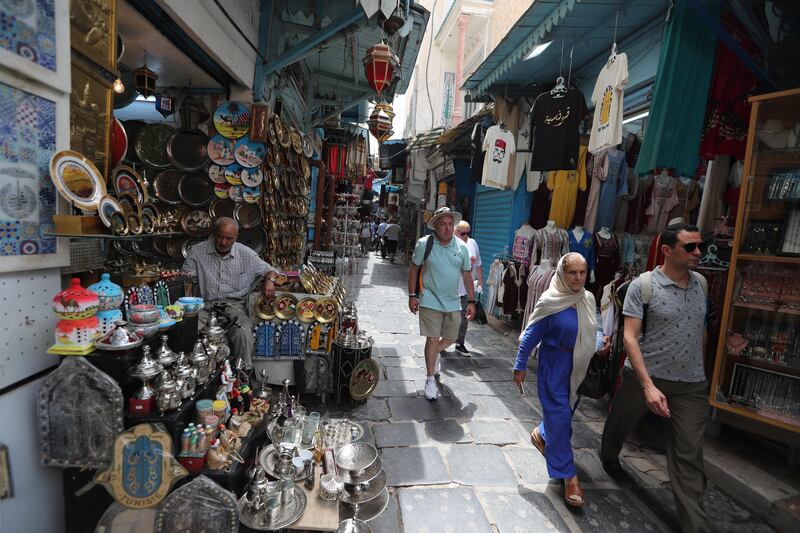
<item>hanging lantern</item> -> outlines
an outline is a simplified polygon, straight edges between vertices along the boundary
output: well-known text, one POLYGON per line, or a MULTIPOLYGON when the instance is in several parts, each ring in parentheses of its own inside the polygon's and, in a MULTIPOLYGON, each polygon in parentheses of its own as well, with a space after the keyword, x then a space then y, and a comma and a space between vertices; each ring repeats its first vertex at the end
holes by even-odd
POLYGON ((156 89, 155 86, 158 75, 153 71, 149 69, 145 62, 145 64, 138 68, 134 69, 135 85, 136 88, 139 93, 146 98, 154 94, 156 89))
POLYGON ((208 111, 201 101, 197 100, 193 95, 189 94, 182 101, 179 112, 181 119, 182 128, 196 129, 199 124, 208 120, 210 116, 208 111))
POLYGON ((369 127, 370 133, 381 143, 390 138, 393 133, 392 126, 392 120, 386 112, 376 106, 371 113, 370 118, 366 121, 369 127))
POLYGON ((379 102, 375 104, 375 109, 379 109, 381 111, 385 112, 392 122, 396 114, 394 113, 392 105, 386 102, 379 102))
POLYGON ((379 96, 387 86, 391 84, 399 65, 398 57, 388 44, 380 42, 369 48, 366 56, 363 60, 365 71, 365 75, 370 86, 379 96))

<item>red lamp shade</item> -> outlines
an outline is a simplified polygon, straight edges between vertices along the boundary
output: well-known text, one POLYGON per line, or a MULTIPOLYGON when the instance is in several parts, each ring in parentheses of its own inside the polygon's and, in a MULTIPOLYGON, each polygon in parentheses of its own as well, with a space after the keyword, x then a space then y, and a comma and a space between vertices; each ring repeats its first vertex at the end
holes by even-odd
POLYGON ((363 61, 365 70, 365 75, 370 86, 379 96, 386 87, 392 83, 396 71, 399 65, 399 60, 393 50, 386 43, 380 42, 369 49, 366 56, 363 61))

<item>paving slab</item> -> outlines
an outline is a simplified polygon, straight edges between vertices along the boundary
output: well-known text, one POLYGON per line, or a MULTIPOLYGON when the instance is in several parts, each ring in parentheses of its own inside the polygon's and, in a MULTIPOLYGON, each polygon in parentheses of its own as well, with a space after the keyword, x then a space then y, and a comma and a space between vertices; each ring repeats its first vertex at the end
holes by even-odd
POLYGON ((383 367, 391 367, 414 368, 421 368, 421 366, 418 362, 418 359, 410 355, 402 356, 374 357, 372 358, 383 367))
POLYGON ((348 418, 357 421, 362 421, 366 420, 373 421, 387 420, 390 416, 389 406, 386 399, 370 398, 366 402, 358 404, 352 407, 345 405, 331 406, 327 411, 326 415, 330 417, 341 418, 348 418))
POLYGON ((605 482, 609 481, 608 475, 602 467, 602 463, 596 450, 588 449, 574 449, 574 462, 579 478, 582 483, 587 481, 596 482, 605 482))
POLYGON ((499 447, 492 445, 474 445, 466 444, 452 446, 448 454, 448 463, 450 467, 453 481, 464 485, 477 486, 506 487, 517 487, 516 475, 508 464, 502 451, 499 447))
POLYGON ((495 522, 498 533, 527 533, 545 531, 566 532, 570 531, 563 519, 546 495, 538 492, 526 491, 518 493, 503 493, 499 494, 487 493, 483 495, 488 505, 488 509, 495 522))
POLYGON ((621 490, 595 489, 584 488, 585 500, 585 505, 582 512, 577 512, 572 515, 583 532, 621 533, 640 532, 657 532, 661 530, 659 526, 642 512, 637 506, 631 494, 621 490))
POLYGON ((397 500, 397 496, 390 491, 389 501, 386 509, 377 517, 367 522, 372 532, 373 533, 397 533, 403 530, 400 521, 400 517, 399 508, 397 500))
POLYGON ((484 421, 476 420, 469 423, 468 427, 475 444, 490 444, 501 445, 514 444, 518 443, 519 438, 517 433, 510 423, 502 421, 484 421))
POLYGON ((400 489, 399 494, 399 502, 404 533, 492 533, 492 529, 474 490, 467 488, 445 488, 441 489, 400 489))
POLYGON ((450 418, 462 418, 471 419, 476 407, 474 402, 440 396, 437 401, 430 401, 421 396, 416 398, 388 398, 392 420, 432 420, 450 418))
POLYGON ((439 443, 465 443, 472 442, 472 437, 465 430, 462 424, 452 419, 446 419, 442 420, 432 420, 424 422, 424 429, 428 438, 439 443))
POLYGON ((399 381, 397 380, 380 380, 373 394, 373 396, 377 398, 394 397, 413 397, 417 396, 417 388, 414 381, 406 380, 399 381))
POLYGON ((583 448, 599 449, 600 445, 601 435, 595 432, 589 427, 584 424, 579 424, 573 423, 573 429, 571 441, 574 449, 583 448))
POLYGON ((547 470, 545 459, 539 451, 533 448, 505 448, 503 451, 516 472, 517 477, 520 482, 531 485, 546 484, 551 480, 547 470))
POLYGON ((450 483, 451 479, 438 448, 431 447, 405 447, 403 448, 386 448, 381 451, 383 467, 387 474, 387 485, 394 486, 429 485, 450 483))
POLYGON ((372 430, 375 436, 376 445, 380 448, 420 445, 425 444, 427 440, 425 429, 421 424, 410 422, 401 422, 399 423, 384 424, 372 426, 372 430))
POLYGON ((383 367, 388 380, 424 380, 427 376, 426 371, 422 368, 387 367, 383 367))

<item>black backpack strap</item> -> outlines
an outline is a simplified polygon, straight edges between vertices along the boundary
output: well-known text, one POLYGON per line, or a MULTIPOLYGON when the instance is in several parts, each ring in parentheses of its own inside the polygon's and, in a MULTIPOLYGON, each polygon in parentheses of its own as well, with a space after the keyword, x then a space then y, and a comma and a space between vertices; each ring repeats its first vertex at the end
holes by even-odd
POLYGON ((427 236, 427 237, 425 250, 423 260, 423 265, 431 253, 434 244, 434 240, 431 235, 427 236))

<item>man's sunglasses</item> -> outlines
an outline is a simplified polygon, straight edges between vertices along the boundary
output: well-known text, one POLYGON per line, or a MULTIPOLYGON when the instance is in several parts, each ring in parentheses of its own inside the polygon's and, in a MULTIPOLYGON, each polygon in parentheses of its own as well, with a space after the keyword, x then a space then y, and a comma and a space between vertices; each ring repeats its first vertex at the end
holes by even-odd
POLYGON ((701 253, 706 253, 709 244, 705 242, 695 243, 697 242, 692 242, 681 245, 687 253, 692 253, 695 249, 699 249, 701 253))
POLYGON ((464 235, 469 236, 470 234, 470 232, 456 232, 457 235, 464 235))

